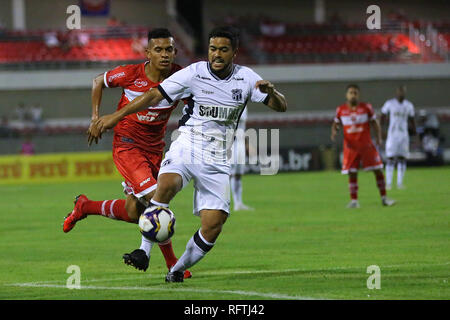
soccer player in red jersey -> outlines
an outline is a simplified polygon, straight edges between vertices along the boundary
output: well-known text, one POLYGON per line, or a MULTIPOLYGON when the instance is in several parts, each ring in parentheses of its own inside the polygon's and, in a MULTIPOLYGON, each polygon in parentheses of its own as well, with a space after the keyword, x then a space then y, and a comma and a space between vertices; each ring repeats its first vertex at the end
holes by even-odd
MULTIPOLYGON (((159 104, 123 118, 114 129, 113 146, 113 159, 118 170, 125 180, 122 184, 127 195, 126 200, 120 199, 97 201, 90 200, 84 195, 76 196, 74 210, 64 219, 63 232, 69 232, 78 221, 85 218, 89 215, 102 215, 109 218, 137 224, 140 216, 153 196, 157 185, 156 179, 159 171, 165 144, 164 137, 168 120, 172 111, 176 108, 178 101, 171 103, 163 101, 159 104)), ((179 65, 173 63, 176 52, 172 35, 167 29, 154 29, 148 33, 148 47, 146 51, 148 62, 132 65, 123 65, 99 75, 94 79, 92 89, 92 123, 99 118, 99 110, 103 88, 122 87, 123 91, 118 107, 118 111, 130 102, 161 82, 172 74, 181 69, 179 65)), ((152 243, 143 237, 141 247, 129 254, 124 254, 124 262, 137 268, 145 271, 148 267, 152 243)), ((159 245, 169 269, 176 263, 177 259, 173 251, 171 239, 159 245)), ((99 140, 89 135, 88 145, 99 140)), ((190 277, 190 272, 186 270, 185 277, 190 277)))
POLYGON ((346 103, 337 107, 336 114, 331 129, 331 140, 335 141, 336 135, 341 125, 343 126, 344 140, 342 174, 349 174, 349 185, 351 201, 347 206, 349 208, 359 208, 357 193, 358 189, 357 178, 357 173, 361 165, 364 170, 373 170, 382 201, 383 206, 391 206, 396 202, 386 197, 386 192, 384 175, 382 170, 383 164, 378 152, 371 138, 371 126, 375 129, 376 135, 376 144, 381 146, 381 129, 371 105, 370 104, 359 101, 360 90, 358 86, 354 84, 347 85, 346 96, 346 103))

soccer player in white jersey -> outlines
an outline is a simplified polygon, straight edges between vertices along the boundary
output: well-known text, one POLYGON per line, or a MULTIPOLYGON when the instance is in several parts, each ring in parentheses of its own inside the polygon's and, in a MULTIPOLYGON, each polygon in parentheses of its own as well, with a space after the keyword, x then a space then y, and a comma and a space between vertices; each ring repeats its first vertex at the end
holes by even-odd
POLYGON ((246 153, 246 149, 247 144, 245 138, 246 123, 248 114, 247 108, 244 108, 242 113, 240 119, 236 132, 236 136, 231 149, 232 153, 231 160, 230 182, 231 188, 231 193, 233 198, 234 206, 234 211, 247 210, 252 210, 254 209, 243 203, 242 196, 243 191, 242 180, 242 175, 244 174, 246 153))
POLYGON ((170 201, 190 180, 194 180, 194 214, 200 216, 201 228, 189 239, 184 253, 166 276, 166 282, 183 282, 183 271, 194 265, 208 253, 214 245, 229 214, 230 198, 230 162, 227 156, 240 117, 248 101, 262 102, 275 111, 286 112, 287 104, 284 96, 275 89, 273 84, 263 79, 250 68, 234 64, 233 60, 237 54, 238 44, 238 34, 232 27, 217 27, 209 33, 208 60, 194 63, 170 76, 157 87, 136 98, 126 106, 112 114, 100 117, 90 129, 89 134, 93 137, 100 137, 104 131, 113 127, 125 116, 154 105, 165 99, 169 102, 184 98, 190 97, 179 123, 179 136, 171 145, 162 162, 158 177, 156 192, 150 201, 151 205, 168 207, 170 201))
POLYGON ((406 99, 406 87, 403 85, 396 89, 396 98, 391 99, 386 101, 381 110, 382 113, 381 120, 382 127, 388 120, 389 124, 386 143, 386 155, 387 159, 386 170, 386 189, 392 189, 393 174, 396 162, 397 164, 397 189, 403 189, 403 180, 406 169, 406 159, 409 153, 409 135, 416 132, 414 117, 414 107, 412 103, 406 99))

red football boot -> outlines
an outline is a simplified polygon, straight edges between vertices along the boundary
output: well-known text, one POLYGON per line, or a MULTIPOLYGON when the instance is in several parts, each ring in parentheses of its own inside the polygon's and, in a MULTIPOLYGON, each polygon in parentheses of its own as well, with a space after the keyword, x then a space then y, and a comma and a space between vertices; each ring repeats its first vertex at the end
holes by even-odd
POLYGON ((83 213, 82 211, 82 207, 85 202, 89 200, 88 199, 85 195, 81 194, 75 198, 74 204, 75 204, 73 211, 64 219, 63 227, 63 231, 66 233, 72 230, 75 225, 78 221, 83 219, 87 217, 87 214, 83 213))
POLYGON ((192 275, 190 271, 189 270, 185 270, 184 273, 184 279, 187 279, 192 277, 192 275))
MULTIPOLYGON (((184 273, 184 279, 187 279, 192 277, 192 274, 189 270, 185 270, 184 273)), ((170 266, 168 269, 170 273, 170 269, 175 265, 170 266)))

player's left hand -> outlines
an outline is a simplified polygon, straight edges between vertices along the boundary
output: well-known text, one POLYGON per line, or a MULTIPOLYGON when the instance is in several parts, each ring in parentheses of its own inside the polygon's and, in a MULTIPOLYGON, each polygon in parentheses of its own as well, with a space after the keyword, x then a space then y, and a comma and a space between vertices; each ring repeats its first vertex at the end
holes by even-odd
POLYGON ((103 133, 109 129, 113 128, 118 122, 117 117, 113 114, 109 114, 111 115, 106 115, 101 117, 91 124, 91 125, 88 131, 88 142, 89 146, 95 139, 96 143, 101 137, 103 133))
POLYGON ((266 93, 270 95, 271 95, 274 93, 275 89, 274 85, 270 82, 266 80, 260 80, 256 82, 255 87, 260 89, 259 90, 263 93, 266 93))

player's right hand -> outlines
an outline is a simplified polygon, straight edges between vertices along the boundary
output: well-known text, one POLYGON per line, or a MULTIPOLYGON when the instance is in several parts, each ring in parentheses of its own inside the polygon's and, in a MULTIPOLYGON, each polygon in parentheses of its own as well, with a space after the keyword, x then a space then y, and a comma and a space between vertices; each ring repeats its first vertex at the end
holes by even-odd
POLYGON ((98 140, 101 139, 101 133, 99 137, 94 137, 91 133, 94 129, 94 124, 98 118, 94 118, 96 119, 92 119, 89 127, 86 133, 87 133, 88 137, 88 146, 92 146, 91 145, 94 140, 96 144, 98 144, 98 140))

